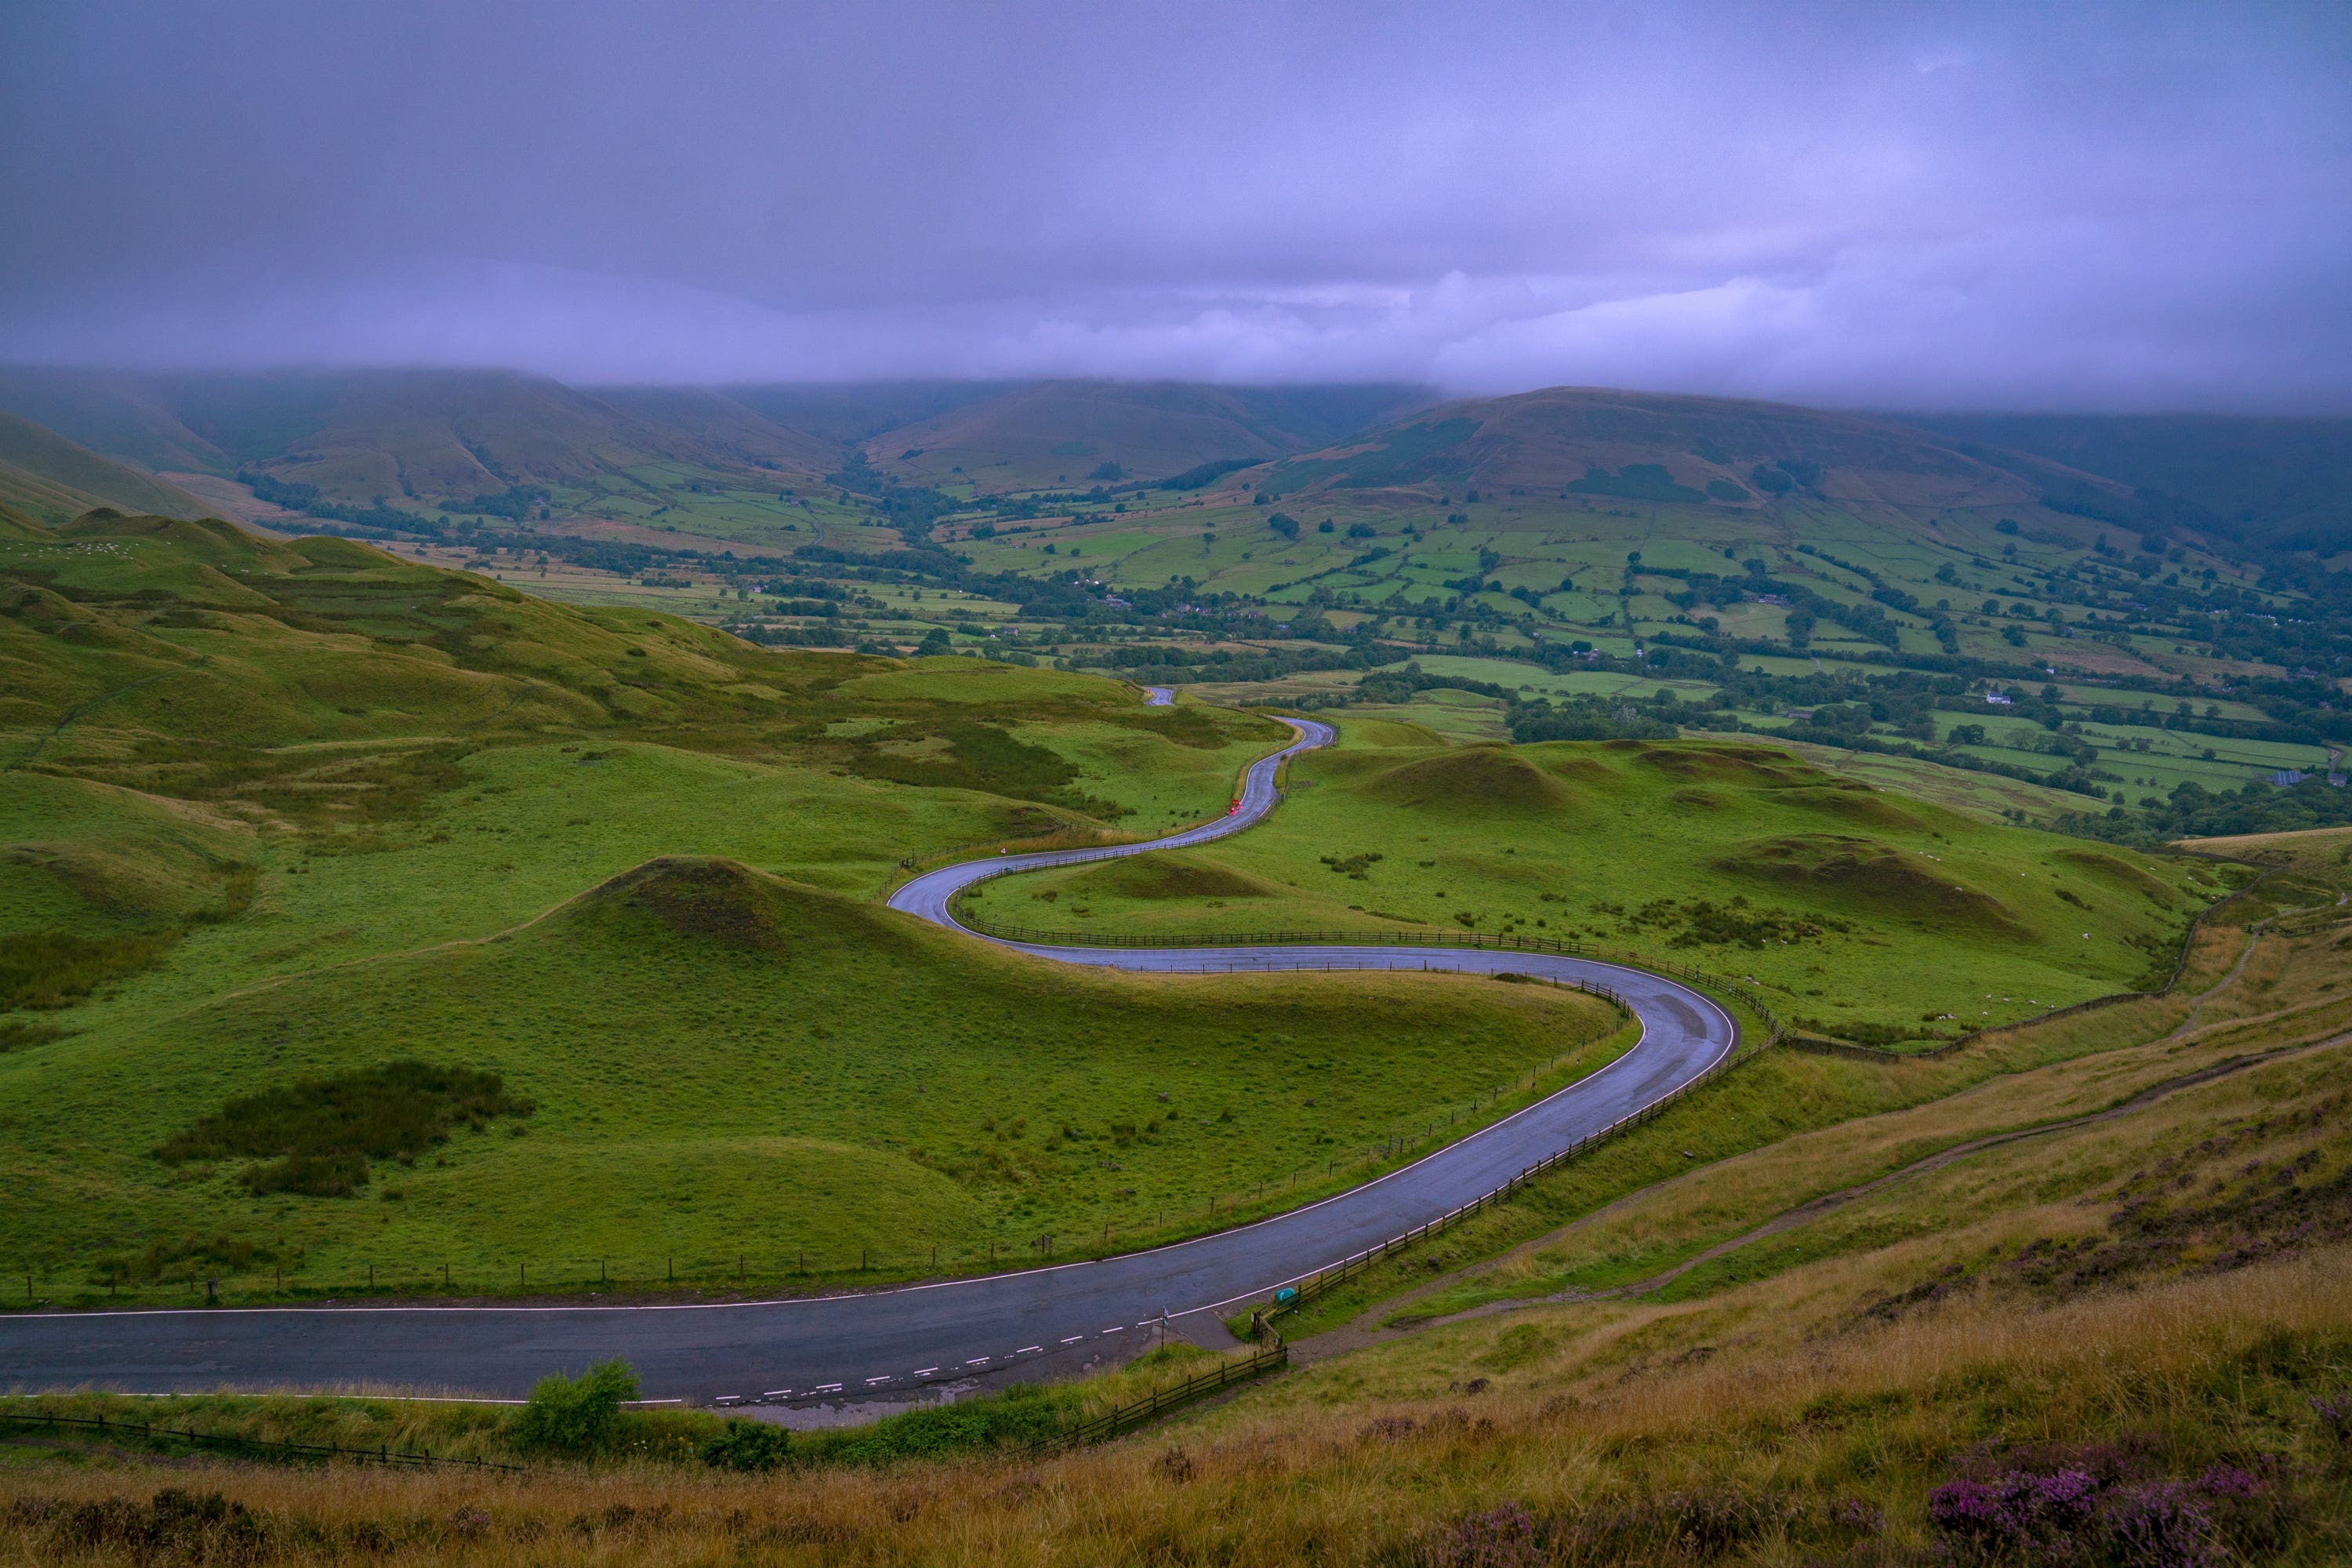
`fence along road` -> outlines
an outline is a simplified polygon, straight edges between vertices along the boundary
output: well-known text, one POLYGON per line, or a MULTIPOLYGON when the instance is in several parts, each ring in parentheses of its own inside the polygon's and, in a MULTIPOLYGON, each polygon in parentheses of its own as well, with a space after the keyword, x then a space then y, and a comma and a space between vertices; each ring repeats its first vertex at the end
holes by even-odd
MULTIPOLYGON (((1639 1044, 1612 1064, 1508 1118, 1376 1180, 1320 1202, 1234 1229, 1126 1256, 872 1292, 784 1300, 673 1305, 373 1305, 22 1314, 0 1320, 0 1388, 97 1386, 142 1392, 369 1386, 517 1397, 540 1375, 618 1354, 631 1361, 649 1398, 792 1400, 875 1397, 1049 1359, 1060 1364, 1135 1339, 1160 1319, 1228 1310, 1429 1222, 1501 1186, 1531 1165, 1666 1097, 1730 1056, 1738 1041, 1732 1019, 1701 994, 1656 974, 1588 959, 1529 952, 1330 945, 1114 949, 999 943, 1048 961, 1161 973, 1423 969, 1518 974, 1604 986, 1621 995, 1643 1026, 1639 1044)), ((1329 725, 1293 720, 1298 741, 1249 768, 1236 808, 1220 820, 1158 841, 1108 848, 1003 856, 933 870, 901 886, 889 906, 952 927, 947 902, 956 890, 990 876, 1211 841, 1259 821, 1277 802, 1276 773, 1285 758, 1337 739, 1329 725)))

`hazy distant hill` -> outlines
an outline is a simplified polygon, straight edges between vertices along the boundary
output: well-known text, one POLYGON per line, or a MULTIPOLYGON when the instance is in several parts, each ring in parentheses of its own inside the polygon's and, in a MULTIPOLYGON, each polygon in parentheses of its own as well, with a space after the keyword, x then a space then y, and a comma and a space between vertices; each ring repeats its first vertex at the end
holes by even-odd
MULTIPOLYGON (((2043 491, 2043 482, 1965 453, 1931 433, 1895 421, 1768 403, 1582 388, 1556 388, 1521 395, 1444 404, 1325 450, 1286 459, 1247 480, 1275 495, 1427 486, 1486 491, 1755 508, 1796 490, 1869 511, 1922 515, 1950 510, 2031 506, 2043 491)), ((2117 488, 2073 473, 2069 482, 2121 498, 2117 488)))
POLYGON ((844 456, 840 443, 801 426, 783 425, 731 390, 664 387, 599 387, 587 390, 589 395, 656 430, 694 437, 709 453, 759 467, 780 467, 823 474, 838 467, 844 456))
POLYGON ((1745 509, 1810 497, 1883 522, 2028 506, 2144 537, 2185 531, 2305 549, 2352 548, 2352 419, 1989 415, 1886 418, 1736 400, 1570 387, 1433 405, 1425 390, 1402 385, 1242 387, 1175 383, 904 381, 862 384, 577 388, 520 373, 431 370, 214 374, 75 371, 0 367, 0 408, 41 428, 49 444, 18 434, 0 495, 43 517, 68 516, 100 501, 152 513, 268 515, 229 480, 257 475, 263 496, 299 509, 316 500, 345 518, 377 502, 419 513, 535 489, 562 514, 602 516, 624 501, 670 524, 695 495, 798 491, 859 456, 900 480, 1002 492, 1161 479, 1211 464, 1249 465, 1235 484, 1281 496, 1391 490, 1468 491, 1745 509))
POLYGON ((866 443, 867 457, 879 468, 929 484, 964 479, 988 491, 1172 476, 1210 461, 1259 460, 1317 447, 1426 400, 1419 389, 1394 385, 1227 387, 1189 384, 1064 381, 1029 384, 890 431, 866 443))
POLYGON ((119 373, 43 368, 0 367, 0 407, 43 426, 88 449, 152 472, 226 472, 235 461, 194 430, 171 405, 168 382, 119 373))
POLYGON ((831 445, 837 458, 842 447, 856 445, 878 435, 1004 395, 1015 388, 1013 383, 944 381, 745 384, 719 389, 727 395, 782 427, 809 434, 831 445))
POLYGON ((719 470, 772 468, 798 472, 824 455, 810 440, 705 393, 624 394, 659 405, 659 418, 648 418, 546 378, 505 372, 394 371, 223 375, 108 375, 20 370, 0 374, 0 406, 43 410, 75 440, 162 470, 258 471, 278 483, 312 485, 331 500, 430 505, 524 486, 576 482, 660 462, 719 470))
POLYGON ((0 503, 38 521, 63 521, 100 505, 175 518, 195 518, 213 509, 186 492, 93 454, 37 424, 0 412, 0 503))
POLYGON ((2004 448, 2050 458, 2154 494, 2137 499, 2164 513, 2166 497, 2186 502, 2221 523, 2252 542, 2289 548, 2338 551, 2352 548, 2352 419, 2289 418, 2189 415, 2108 416, 2054 415, 1979 415, 1919 417, 1912 422, 1959 445, 2004 448))

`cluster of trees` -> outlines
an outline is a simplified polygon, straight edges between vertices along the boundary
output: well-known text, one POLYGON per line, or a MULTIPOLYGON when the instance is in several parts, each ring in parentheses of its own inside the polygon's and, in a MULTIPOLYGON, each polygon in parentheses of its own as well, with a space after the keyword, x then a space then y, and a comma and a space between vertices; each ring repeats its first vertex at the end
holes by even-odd
POLYGON ((2192 780, 2177 784, 2166 800, 2131 809, 2118 805, 2104 814, 2066 814, 2055 825, 2062 832, 2137 845, 2153 845, 2177 838, 2294 831, 2352 825, 2352 789, 2332 786, 2315 774, 2292 786, 2280 787, 2257 780, 2235 791, 2209 791, 2192 780))

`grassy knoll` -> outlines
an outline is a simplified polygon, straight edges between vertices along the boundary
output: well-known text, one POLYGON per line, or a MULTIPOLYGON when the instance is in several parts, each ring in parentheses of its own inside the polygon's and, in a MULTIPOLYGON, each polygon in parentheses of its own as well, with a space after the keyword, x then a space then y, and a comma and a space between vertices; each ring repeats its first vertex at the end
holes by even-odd
POLYGON ((1349 721, 1341 747, 1292 763, 1289 799, 1273 822, 1216 847, 990 883, 969 907, 1000 922, 1104 931, 1448 930, 1572 938, 1612 949, 1662 952, 1759 980, 1785 1014, 1833 1035, 1875 1042, 1954 1036, 2124 989, 2161 985, 2192 913, 2231 884, 2221 867, 2114 850, 1984 822, 1939 805, 1874 790, 1766 746, 1731 742, 1560 742, 1521 747, 1413 743, 1408 727, 1349 721))
POLYGON ((601 1257, 629 1284, 660 1283, 673 1254, 698 1279, 748 1263, 761 1277, 856 1270, 862 1252, 892 1270, 975 1266, 1057 1235, 1060 1253, 1202 1226, 1207 1203, 1314 1189, 1371 1141, 1479 1096, 1569 1050, 1549 1083, 1598 1067, 1622 1047, 1613 1014, 1577 994, 1444 976, 1128 978, 1026 961, 723 859, 672 858, 643 866, 510 932, 402 955, 331 963, 153 1011, 5 1058, 8 1208, 0 1246, 74 1296, 106 1279, 171 1290, 194 1273, 226 1273, 240 1291, 269 1289, 281 1268, 301 1287, 347 1292, 373 1263, 383 1283, 435 1284, 446 1262, 455 1289, 511 1288, 524 1261, 539 1285, 593 1283, 601 1257), (306 1196, 189 1134, 233 1100, 410 1059, 499 1076, 533 1113, 489 1118, 375 1166, 353 1196, 306 1196))

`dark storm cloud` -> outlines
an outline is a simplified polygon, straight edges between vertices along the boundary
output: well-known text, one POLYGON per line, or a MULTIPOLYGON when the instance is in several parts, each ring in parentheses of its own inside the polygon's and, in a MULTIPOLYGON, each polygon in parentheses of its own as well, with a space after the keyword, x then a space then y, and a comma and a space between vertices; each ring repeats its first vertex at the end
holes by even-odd
POLYGON ((1852 403, 2313 408, 2352 407, 2352 12, 2339 5, 1813 6, 909 4, 815 9, 725 2, 632 6, 19 4, 0 27, 0 357, 106 364, 436 363, 519 364, 579 379, 1076 374, 1261 379, 1420 376, 1474 390, 1592 382, 1852 403))

